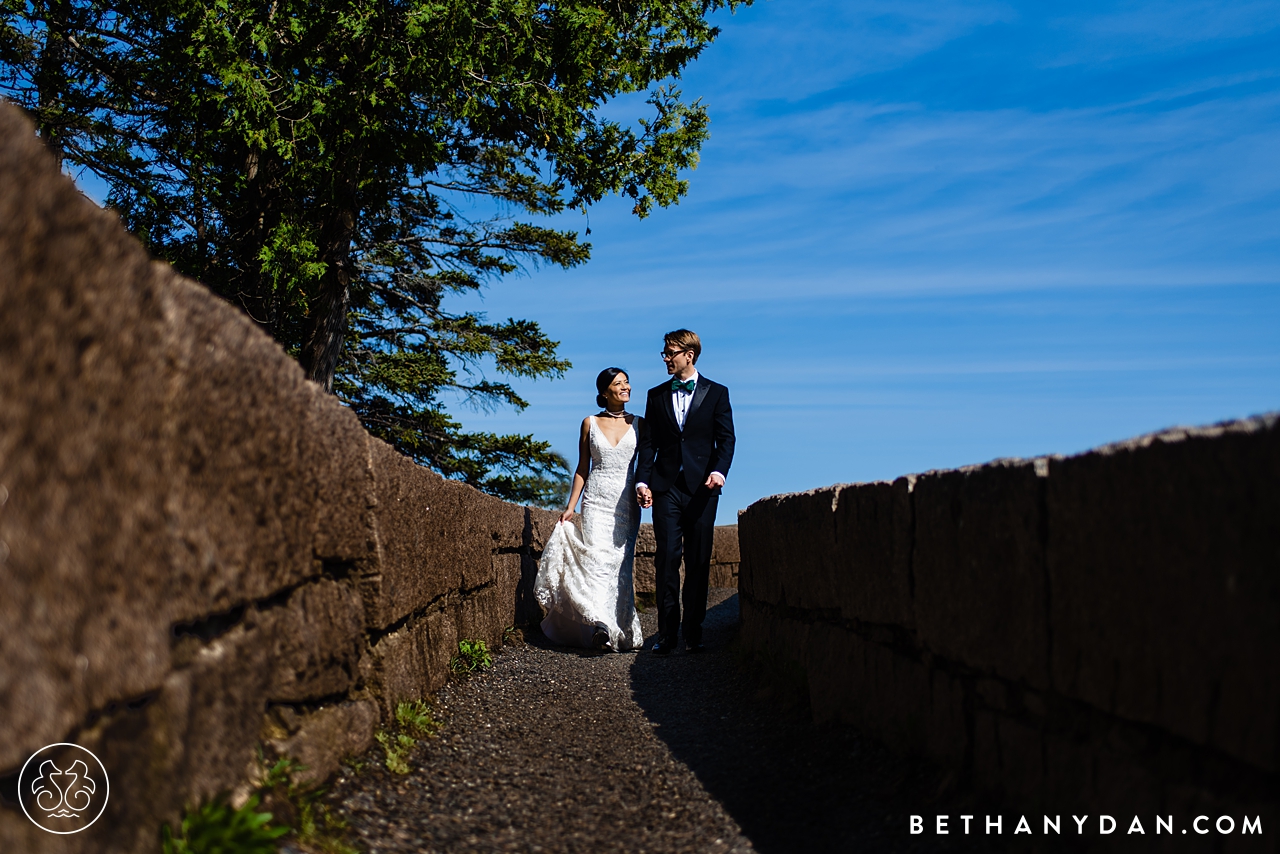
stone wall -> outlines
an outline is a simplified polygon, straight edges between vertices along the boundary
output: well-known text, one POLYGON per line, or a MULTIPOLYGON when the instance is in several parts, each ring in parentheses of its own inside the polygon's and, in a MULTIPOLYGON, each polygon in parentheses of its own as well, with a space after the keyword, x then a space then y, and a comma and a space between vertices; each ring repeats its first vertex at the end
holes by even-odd
POLYGON ((1179 815, 1184 827, 1197 815, 1261 815, 1270 850, 1277 844, 1280 707, 1280 419, 1274 414, 1207 428, 1171 430, 1072 456, 1019 460, 766 498, 740 513, 742 635, 747 646, 804 674, 814 718, 851 724, 954 769, 956 777, 1005 794, 1016 804, 1062 814, 1179 815))
POLYGON ((398 700, 421 697, 441 685, 458 638, 480 638, 499 646, 504 628, 534 616, 529 583, 556 515, 504 503, 417 466, 365 432, 350 411, 305 379, 296 363, 238 311, 150 258, 114 217, 83 198, 42 149, 30 124, 15 109, 0 102, 0 722, 0 852, 156 851, 160 823, 178 821, 184 808, 244 783, 261 742, 294 755, 323 777, 343 754, 361 751, 398 700), (59 740, 80 743, 101 757, 112 780, 105 816, 86 833, 57 837, 32 826, 14 804, 18 771, 32 751, 59 740))
MULTIPOLYGON (((737 526, 716 526, 710 571, 710 588, 734 588, 738 586, 739 564, 739 554, 737 526)), ((651 523, 643 523, 640 530, 635 551, 634 580, 636 593, 651 594, 655 589, 655 573, 654 560, 656 544, 651 523)), ((684 569, 682 563, 680 570, 682 579, 684 569)))

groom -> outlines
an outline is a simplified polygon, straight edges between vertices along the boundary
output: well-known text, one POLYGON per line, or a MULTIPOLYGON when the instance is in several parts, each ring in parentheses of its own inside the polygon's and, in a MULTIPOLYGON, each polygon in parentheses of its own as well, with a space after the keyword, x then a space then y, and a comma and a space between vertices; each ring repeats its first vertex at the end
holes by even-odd
POLYGON ((735 439, 728 388, 699 375, 695 366, 702 349, 698 334, 681 328, 665 335, 662 356, 672 380, 648 391, 643 431, 639 441, 636 481, 637 499, 642 507, 652 507, 656 543, 655 572, 659 635, 651 650, 661 656, 674 650, 681 625, 680 563, 684 558, 683 628, 686 650, 694 653, 702 650, 702 623, 705 615, 717 503, 734 454, 735 439))

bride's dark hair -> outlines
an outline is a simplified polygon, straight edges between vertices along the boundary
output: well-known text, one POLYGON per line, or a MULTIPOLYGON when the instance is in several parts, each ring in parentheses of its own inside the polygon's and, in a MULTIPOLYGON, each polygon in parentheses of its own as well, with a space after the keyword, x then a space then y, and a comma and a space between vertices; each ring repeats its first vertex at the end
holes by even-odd
POLYGON ((596 400, 598 406, 603 409, 607 408, 607 404, 604 394, 605 391, 619 374, 626 376, 629 381, 629 375, 625 370, 615 367, 609 367, 602 371, 598 376, 596 382, 598 393, 596 400))

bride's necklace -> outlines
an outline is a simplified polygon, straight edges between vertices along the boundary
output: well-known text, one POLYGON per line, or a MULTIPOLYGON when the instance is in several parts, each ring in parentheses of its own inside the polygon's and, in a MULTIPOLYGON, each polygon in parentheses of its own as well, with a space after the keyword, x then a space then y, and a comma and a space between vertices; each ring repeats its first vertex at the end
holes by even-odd
POLYGON ((615 412, 605 409, 601 413, 612 418, 626 418, 629 414, 625 409, 615 412))

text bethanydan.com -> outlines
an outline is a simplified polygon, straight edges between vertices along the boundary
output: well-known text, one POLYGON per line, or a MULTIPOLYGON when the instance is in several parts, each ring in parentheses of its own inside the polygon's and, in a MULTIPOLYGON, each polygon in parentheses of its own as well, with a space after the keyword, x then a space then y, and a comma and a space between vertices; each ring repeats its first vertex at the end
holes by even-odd
MULTIPOLYGON (((1237 818, 1225 815, 1215 818, 1200 816, 1176 826, 1174 816, 1150 816, 1145 821, 1138 815, 1133 816, 1126 830, 1120 830, 1124 822, 1108 815, 1090 816, 1071 816, 1065 827, 1067 835, 1108 835, 1113 833, 1171 835, 1192 833, 1201 835, 1262 834, 1260 816, 1237 818)), ((1014 835, 1021 834, 1036 835, 1036 830, 1026 816, 1020 816, 1016 822, 1005 822, 1005 816, 937 815, 928 820, 922 815, 910 815, 909 820, 910 833, 914 835, 929 833, 940 835, 956 834, 1004 834, 1008 828, 1014 835)), ((1065 832, 1062 817, 1045 815, 1039 832, 1043 835, 1061 835, 1065 832)))

